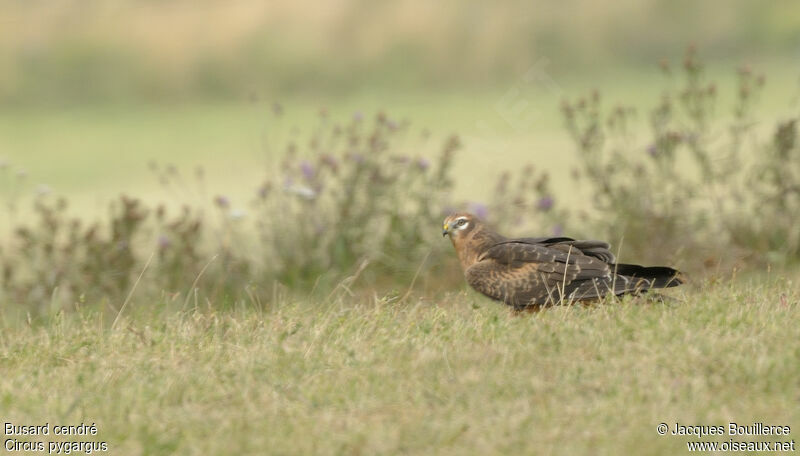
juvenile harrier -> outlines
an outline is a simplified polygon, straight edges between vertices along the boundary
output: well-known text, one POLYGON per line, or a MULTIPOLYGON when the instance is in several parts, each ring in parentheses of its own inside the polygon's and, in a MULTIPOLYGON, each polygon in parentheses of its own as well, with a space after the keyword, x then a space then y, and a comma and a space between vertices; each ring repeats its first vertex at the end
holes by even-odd
POLYGON ((444 220, 442 236, 449 235, 455 248, 467 281, 475 289, 485 295, 519 309, 531 306, 541 306, 557 304, 562 302, 592 300, 611 294, 617 295, 641 293, 649 289, 672 287, 683 283, 677 270, 667 267, 648 267, 626 264, 617 264, 607 242, 578 240, 564 237, 509 239, 491 230, 472 214, 458 213, 449 216, 444 220))

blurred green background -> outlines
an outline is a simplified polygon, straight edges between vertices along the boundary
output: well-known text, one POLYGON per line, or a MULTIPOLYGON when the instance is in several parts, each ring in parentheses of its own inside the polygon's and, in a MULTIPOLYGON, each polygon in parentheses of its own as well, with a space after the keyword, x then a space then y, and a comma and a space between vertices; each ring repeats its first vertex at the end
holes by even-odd
POLYGON ((526 161, 540 162, 558 177, 569 172, 569 142, 562 130, 558 109, 560 99, 600 87, 605 98, 635 105, 655 101, 667 81, 657 66, 662 58, 679 65, 684 47, 694 42, 722 89, 733 86, 736 67, 744 62, 768 76, 762 107, 773 117, 785 116, 797 91, 800 58, 800 4, 793 0, 761 2, 743 0, 598 2, 583 0, 554 2, 406 1, 333 1, 329 2, 141 0, 93 1, 82 0, 18 1, 0 2, 0 160, 8 162, 7 173, 25 174, 29 192, 44 184, 89 210, 105 211, 105 203, 120 192, 143 194, 162 191, 147 170, 147 162, 172 163, 189 172, 194 166, 206 166, 210 192, 247 195, 255 189, 264 173, 276 168, 281 143, 297 131, 314 127, 320 108, 337 118, 383 110, 438 135, 461 133, 465 146, 456 164, 460 178, 456 191, 465 198, 482 199, 486 190, 471 183, 526 161), (275 103, 280 103, 286 115, 279 120, 271 115, 275 103))

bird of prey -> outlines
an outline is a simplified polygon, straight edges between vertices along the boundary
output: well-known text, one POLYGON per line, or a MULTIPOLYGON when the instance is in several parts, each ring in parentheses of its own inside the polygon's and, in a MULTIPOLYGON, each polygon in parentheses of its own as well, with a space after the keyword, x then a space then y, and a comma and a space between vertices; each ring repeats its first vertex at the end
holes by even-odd
POLYGON ((609 244, 601 241, 576 240, 566 237, 521 238, 509 239, 493 231, 474 215, 467 213, 457 213, 447 217, 443 223, 443 236, 449 236, 454 246, 467 281, 474 289, 491 298, 502 301, 518 310, 573 302, 599 299, 607 295, 639 294, 650 289, 672 287, 684 283, 679 272, 669 267, 646 267, 628 264, 617 264, 615 257, 609 250, 609 244))

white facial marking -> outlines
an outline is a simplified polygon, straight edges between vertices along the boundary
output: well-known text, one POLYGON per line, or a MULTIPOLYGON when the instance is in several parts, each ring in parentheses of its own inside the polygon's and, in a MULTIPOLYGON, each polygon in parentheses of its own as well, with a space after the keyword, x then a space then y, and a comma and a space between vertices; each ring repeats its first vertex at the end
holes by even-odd
POLYGON ((466 217, 461 217, 457 219, 456 220, 454 224, 455 225, 455 229, 461 230, 466 229, 469 225, 469 224, 466 217))

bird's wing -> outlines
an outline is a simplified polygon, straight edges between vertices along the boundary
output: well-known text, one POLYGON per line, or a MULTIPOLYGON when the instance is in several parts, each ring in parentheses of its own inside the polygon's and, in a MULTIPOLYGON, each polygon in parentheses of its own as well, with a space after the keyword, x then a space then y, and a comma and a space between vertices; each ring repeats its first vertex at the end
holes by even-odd
POLYGON ((608 264, 595 255, 587 254, 573 244, 580 241, 555 242, 551 244, 530 242, 530 240, 510 240, 497 243, 485 251, 474 265, 470 266, 466 272, 467 280, 477 291, 515 306, 554 303, 563 297, 569 299, 583 299, 605 295, 613 285, 613 275, 608 264))
POLYGON ((579 250, 585 255, 592 256, 604 262, 611 264, 615 263, 616 259, 613 253, 609 250, 610 246, 607 242, 594 240, 577 240, 566 237, 553 237, 549 238, 522 238, 510 240, 506 242, 518 243, 535 244, 550 246, 563 249, 563 246, 571 246, 579 250))
POLYGON ((607 274, 610 270, 608 263, 594 255, 588 254, 575 244, 580 243, 592 243, 597 241, 577 241, 550 243, 532 243, 521 240, 510 240, 496 243, 479 256, 479 260, 490 259, 502 265, 513 266, 519 266, 525 264, 532 264, 544 272, 567 273, 575 273, 577 278, 589 278, 607 274))

